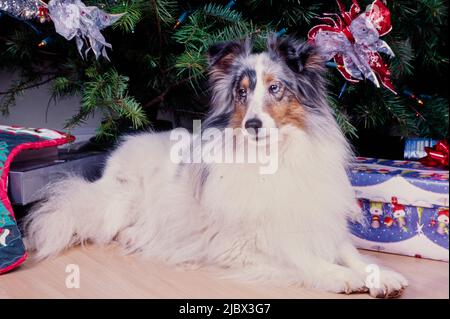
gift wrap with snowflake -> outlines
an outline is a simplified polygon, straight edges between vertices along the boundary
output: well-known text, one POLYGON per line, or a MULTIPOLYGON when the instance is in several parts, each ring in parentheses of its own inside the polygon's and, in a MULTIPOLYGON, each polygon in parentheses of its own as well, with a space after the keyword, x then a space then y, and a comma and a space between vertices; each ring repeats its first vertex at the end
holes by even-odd
POLYGON ((449 171, 423 165, 418 162, 409 161, 387 160, 358 157, 349 169, 349 176, 363 213, 363 221, 349 223, 355 244, 360 248, 426 258, 448 261, 449 257, 449 203, 449 171))
POLYGON ((8 126, 0 125, 0 274, 4 273, 13 269, 21 264, 26 258, 26 252, 16 221, 12 207, 11 202, 8 197, 8 176, 11 163, 18 154, 25 150, 30 150, 56 146, 70 142, 74 140, 72 136, 52 130, 46 129, 41 129, 27 128, 16 126, 8 126))

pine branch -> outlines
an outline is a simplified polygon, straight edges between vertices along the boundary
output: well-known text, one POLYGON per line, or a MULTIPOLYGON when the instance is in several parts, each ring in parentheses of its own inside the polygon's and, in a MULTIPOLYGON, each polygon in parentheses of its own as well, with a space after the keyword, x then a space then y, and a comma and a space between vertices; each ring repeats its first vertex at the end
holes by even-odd
MULTIPOLYGON (((111 62, 90 58, 86 60, 81 59, 74 43, 56 35, 48 46, 39 48, 36 44, 55 32, 53 23, 38 25, 43 35, 37 35, 29 26, 8 17, 0 18, 0 68, 12 72, 19 71, 19 79, 0 95, 1 99, 0 109, 7 112, 19 94, 49 77, 53 77, 49 102, 75 94, 80 94, 82 98, 79 112, 67 123, 69 127, 80 124, 95 112, 99 112, 105 117, 97 132, 101 138, 113 138, 125 127, 143 127, 153 120, 154 109, 165 107, 181 113, 195 116, 196 109, 205 109, 206 71, 205 51, 214 42, 252 37, 255 51, 265 50, 267 32, 286 28, 288 33, 296 33, 298 37, 304 37, 308 29, 319 22, 313 18, 325 12, 337 12, 336 1, 290 0, 255 0, 239 1, 233 10, 225 6, 225 2, 206 1, 142 0, 105 1, 85 0, 86 5, 95 5, 110 13, 126 13, 112 27, 101 31, 113 48, 111 62), (182 12, 189 12, 189 16, 174 30, 176 19, 182 12), (123 34, 133 32, 132 38, 123 34)), ((385 89, 377 89, 368 80, 349 86, 338 100, 334 94, 329 100, 337 121, 347 136, 355 136, 358 130, 382 128, 396 134, 448 137, 448 92, 445 84, 448 80, 448 39, 444 36, 448 31, 448 0, 397 0, 386 2, 390 9, 393 30, 383 38, 392 48, 396 55, 389 63, 394 84, 400 94, 406 88, 432 96, 421 106, 412 99, 394 95, 385 89)), ((330 93, 339 94, 344 80, 337 71, 333 69, 330 73, 330 93)), ((360 0, 361 7, 373 2, 360 0)), ((350 6, 351 0, 344 3, 350 6)))
POLYGON ((95 74, 95 67, 89 70, 91 80, 84 83, 84 88, 82 94, 82 98, 81 107, 78 113, 69 120, 66 124, 66 128, 71 128, 84 122, 86 118, 92 114, 96 110, 100 108, 107 114, 105 120, 107 124, 101 125, 99 134, 105 136, 109 132, 102 132, 102 128, 109 130, 114 126, 110 122, 121 118, 126 119, 131 121, 133 128, 140 128, 149 124, 148 120, 140 104, 134 98, 127 95, 128 84, 129 78, 122 75, 120 75, 114 68, 102 74, 95 74))
MULTIPOLYGON (((114 28, 112 29, 119 29, 126 33, 132 32, 135 28, 137 24, 141 21, 142 17, 142 11, 136 6, 132 4, 131 6, 126 6, 122 9, 125 9, 125 15, 120 18, 112 27, 114 28)), ((121 10, 117 12, 115 13, 122 13, 123 11, 121 10)))
POLYGON ((188 82, 193 78, 189 77, 184 79, 183 79, 170 85, 156 97, 144 104, 143 108, 149 108, 155 105, 159 104, 163 102, 167 94, 175 88, 184 84, 188 82))
POLYGON ((175 21, 174 14, 177 10, 178 5, 176 1, 170 0, 151 0, 152 11, 155 17, 157 17, 158 23, 161 25, 168 26, 172 26, 175 21))
POLYGON ((33 84, 27 83, 22 83, 18 85, 7 91, 0 91, 0 95, 13 94, 30 89, 38 87, 42 85, 50 82, 56 78, 56 76, 53 76, 46 79, 36 83, 35 81, 29 81, 33 84))
POLYGON ((412 75, 414 71, 413 61, 415 57, 414 51, 412 47, 411 42, 409 38, 405 40, 396 40, 390 41, 390 45, 392 49, 395 54, 395 57, 391 59, 390 63, 391 73, 395 79, 401 78, 407 75, 412 75))
POLYGON ((332 109, 334 113, 335 118, 339 126, 342 130, 344 134, 350 137, 357 137, 357 129, 353 125, 350 120, 350 117, 347 115, 345 110, 341 109, 341 108, 338 101, 334 95, 330 94, 328 100, 329 104, 332 109))
POLYGON ((161 17, 158 6, 158 2, 155 0, 151 0, 151 4, 152 8, 155 13, 155 20, 156 24, 157 32, 159 43, 159 47, 161 50, 162 46, 161 21, 161 17))
POLYGON ((205 17, 209 17, 215 19, 215 21, 219 21, 223 23, 230 24, 239 23, 243 21, 242 14, 239 12, 218 4, 210 3, 205 5, 202 9, 203 13, 205 17))
POLYGON ((36 80, 24 81, 19 81, 13 84, 8 91, 0 92, 0 95, 4 95, 3 96, 0 101, 0 110, 3 115, 9 114, 11 108, 16 104, 16 100, 17 96, 22 95, 24 91, 30 89, 35 88, 50 82, 57 77, 55 76, 51 76, 44 80, 36 82, 36 80))

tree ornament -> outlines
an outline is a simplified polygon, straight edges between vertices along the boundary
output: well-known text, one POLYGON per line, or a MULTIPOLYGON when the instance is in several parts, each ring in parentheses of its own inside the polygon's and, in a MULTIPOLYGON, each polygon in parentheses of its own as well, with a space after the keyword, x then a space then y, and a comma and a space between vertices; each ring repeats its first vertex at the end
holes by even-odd
POLYGON ((380 83, 394 93, 397 94, 390 79, 390 72, 387 65, 383 60, 379 52, 386 54, 393 58, 394 53, 386 42, 379 38, 392 30, 390 18, 390 13, 387 7, 379 0, 375 0, 372 4, 367 7, 366 11, 361 13, 361 8, 356 0, 352 0, 352 5, 349 11, 345 11, 345 7, 340 0, 336 0, 340 10, 341 16, 329 13, 320 18, 324 23, 313 27, 308 33, 308 39, 317 46, 326 60, 334 59, 336 67, 346 80, 353 82, 357 82, 365 78, 371 81, 378 87, 380 87, 380 83))
POLYGON ((0 0, 0 9, 15 17, 19 18, 28 19, 33 19, 39 17, 39 8, 46 4, 42 1, 38 0, 0 0))
POLYGON ((38 17, 40 22, 42 23, 50 21, 49 11, 47 7, 43 6, 39 6, 38 9, 38 17))
POLYGON ((87 55, 91 49, 97 58, 102 56, 109 60, 105 47, 112 48, 111 44, 107 43, 100 31, 118 21, 124 14, 108 14, 94 6, 87 7, 84 3, 79 0, 51 0, 48 5, 49 15, 54 23, 57 34, 58 33, 68 40, 75 38, 78 50, 81 56, 87 58, 87 55), (86 46, 84 52, 81 50, 86 46))

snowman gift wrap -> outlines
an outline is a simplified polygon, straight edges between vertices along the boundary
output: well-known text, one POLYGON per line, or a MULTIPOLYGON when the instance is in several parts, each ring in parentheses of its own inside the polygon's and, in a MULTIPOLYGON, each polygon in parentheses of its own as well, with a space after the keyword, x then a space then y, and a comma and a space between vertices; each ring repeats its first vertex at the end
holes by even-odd
POLYGON ((347 170, 361 209, 363 213, 363 220, 357 221, 350 221, 349 225, 355 244, 360 248, 426 258, 449 261, 449 219, 448 215, 449 203, 449 171, 447 170, 424 166, 418 162, 408 161, 388 160, 358 157, 347 170))

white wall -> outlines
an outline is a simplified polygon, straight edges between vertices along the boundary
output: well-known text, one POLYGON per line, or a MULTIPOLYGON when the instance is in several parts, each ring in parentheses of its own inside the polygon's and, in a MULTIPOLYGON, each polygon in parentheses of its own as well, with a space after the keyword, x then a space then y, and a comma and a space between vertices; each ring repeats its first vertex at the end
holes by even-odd
MULTIPOLYGON (((16 105, 11 108, 9 116, 0 114, 0 124, 7 125, 17 125, 29 127, 42 127, 60 130, 63 130, 65 121, 77 112, 80 106, 80 97, 76 97, 60 100, 56 105, 52 100, 48 113, 47 120, 45 114, 50 94, 50 84, 46 84, 36 88, 26 90, 22 96, 18 96, 16 105)), ((101 121, 101 114, 95 114, 94 117, 87 119, 86 123, 75 129, 71 132, 77 137, 78 141, 84 140, 95 133, 95 129, 101 121)), ((0 73, 0 91, 6 91, 14 80, 18 79, 17 74, 0 73)), ((0 95, 0 99, 4 96, 0 95)))

